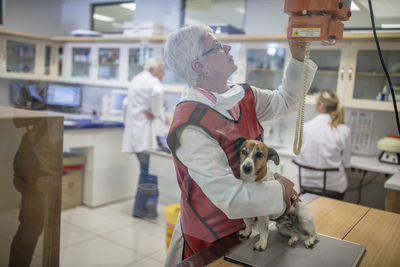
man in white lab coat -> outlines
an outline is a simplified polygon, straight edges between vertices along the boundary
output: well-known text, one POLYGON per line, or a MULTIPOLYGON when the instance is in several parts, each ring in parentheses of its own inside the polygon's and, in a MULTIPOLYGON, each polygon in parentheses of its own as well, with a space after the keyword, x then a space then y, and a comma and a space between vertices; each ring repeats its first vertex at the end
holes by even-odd
POLYGON ((139 182, 132 216, 141 217, 153 218, 157 217, 156 207, 158 195, 157 182, 157 177, 148 173, 149 165, 149 155, 147 151, 156 147, 156 123, 164 120, 164 109, 163 111, 164 95, 161 83, 164 74, 164 63, 159 59, 155 58, 151 58, 144 64, 144 70, 132 79, 125 102, 124 121, 125 125, 122 148, 122 152, 127 153, 135 153, 140 163, 140 171, 139 182))

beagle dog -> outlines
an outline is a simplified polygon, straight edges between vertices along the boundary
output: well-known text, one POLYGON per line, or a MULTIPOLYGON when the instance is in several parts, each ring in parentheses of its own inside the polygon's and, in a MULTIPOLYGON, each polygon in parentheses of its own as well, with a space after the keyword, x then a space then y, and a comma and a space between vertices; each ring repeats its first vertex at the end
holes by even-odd
MULTIPOLYGON (((246 182, 256 182, 260 183, 264 181, 273 180, 274 176, 271 171, 268 171, 267 161, 272 160, 278 166, 280 160, 277 152, 273 149, 268 147, 262 142, 254 140, 243 140, 240 149, 240 179, 246 182)), ((312 247, 317 240, 317 235, 315 229, 314 219, 310 209, 296 196, 292 200, 292 204, 288 212, 276 219, 276 225, 280 233, 290 237, 288 243, 291 247, 299 240, 303 240, 306 248, 312 247)), ((258 217, 258 227, 260 235, 260 239, 254 245, 254 250, 262 251, 267 249, 269 216, 258 217)), ((244 218, 246 227, 238 232, 238 236, 247 238, 251 235, 252 229, 252 218, 244 218)))

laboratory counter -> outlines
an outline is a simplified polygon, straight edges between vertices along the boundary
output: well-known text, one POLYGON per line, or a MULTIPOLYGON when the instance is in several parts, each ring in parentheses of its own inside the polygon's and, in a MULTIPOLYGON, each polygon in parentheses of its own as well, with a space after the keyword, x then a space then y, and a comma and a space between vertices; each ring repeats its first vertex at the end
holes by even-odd
MULTIPOLYGON (((336 200, 323 197, 318 197, 308 203, 308 204, 314 216, 317 232, 320 234, 355 243, 365 246, 366 250, 358 266, 399 266, 400 262, 400 241, 400 215, 363 206, 336 200)), ((233 235, 219 241, 214 245, 186 259, 176 266, 216 266, 220 267, 237 266, 237 264, 224 260, 224 255, 242 243, 233 235)), ((274 245, 269 242, 269 248, 274 245)), ((296 246, 302 246, 300 243, 296 246)))
POLYGON ((68 118, 64 118, 64 128, 65 130, 76 129, 99 128, 107 128, 124 127, 124 125, 122 122, 114 121, 103 120, 99 118, 82 118, 76 119, 68 118))

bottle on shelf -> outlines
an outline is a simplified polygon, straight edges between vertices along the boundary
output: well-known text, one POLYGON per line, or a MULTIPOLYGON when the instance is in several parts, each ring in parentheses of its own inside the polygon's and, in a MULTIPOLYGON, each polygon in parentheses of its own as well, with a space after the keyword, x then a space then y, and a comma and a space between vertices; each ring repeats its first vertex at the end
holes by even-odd
POLYGON ((379 92, 376 98, 377 101, 386 101, 387 99, 387 86, 385 85, 382 90, 383 91, 379 92))

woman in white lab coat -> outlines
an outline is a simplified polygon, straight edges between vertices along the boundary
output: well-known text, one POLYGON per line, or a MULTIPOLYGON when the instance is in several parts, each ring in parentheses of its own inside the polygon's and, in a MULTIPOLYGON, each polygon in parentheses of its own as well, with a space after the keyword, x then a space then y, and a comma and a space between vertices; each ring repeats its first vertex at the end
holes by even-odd
POLYGON ((164 64, 160 59, 154 58, 147 60, 144 66, 144 71, 136 75, 131 81, 125 103, 124 122, 125 126, 123 138, 122 152, 127 153, 135 153, 140 163, 140 172, 139 183, 134 206, 133 213, 134 217, 142 217, 153 218, 157 217, 156 207, 158 194, 157 189, 157 177, 153 176, 148 173, 149 165, 149 155, 147 151, 156 147, 157 124, 160 125, 165 119, 163 106, 164 102, 164 95, 161 81, 164 75, 164 64), (153 191, 152 196, 146 196, 141 194, 141 189, 148 192, 153 191), (148 186, 145 188, 141 187, 148 186))
POLYGON ((167 141, 173 155, 178 182, 181 190, 181 208, 179 218, 173 234, 165 265, 174 266, 182 260, 212 245, 215 241, 235 233, 244 226, 242 218, 264 216, 273 214, 280 216, 290 204, 290 199, 295 193, 291 181, 277 174, 277 180, 264 182, 260 184, 246 183, 239 179, 239 159, 238 142, 241 138, 263 140, 263 129, 258 122, 278 118, 296 110, 304 68, 308 68, 307 86, 311 85, 317 66, 312 62, 304 64, 304 44, 290 43, 292 57, 285 72, 281 87, 276 90, 264 90, 248 85, 231 84, 226 81, 237 68, 230 52, 231 46, 218 41, 210 28, 205 25, 193 25, 176 30, 168 36, 164 50, 165 62, 175 73, 188 82, 188 86, 184 89, 181 100, 176 107, 167 141))
MULTIPOLYGON (((336 171, 328 171, 326 174, 326 192, 328 196, 338 199, 343 199, 345 191, 347 187, 347 179, 345 169, 350 167, 351 145, 351 141, 350 128, 344 124, 344 108, 339 102, 338 96, 334 91, 328 90, 322 90, 317 96, 315 105, 315 109, 319 114, 311 120, 305 123, 304 128, 302 148, 300 154, 296 159, 297 163, 304 166, 321 169, 339 169, 336 171)), ((301 167, 301 186, 307 191, 320 191, 323 187, 323 172, 309 169, 301 167)))

